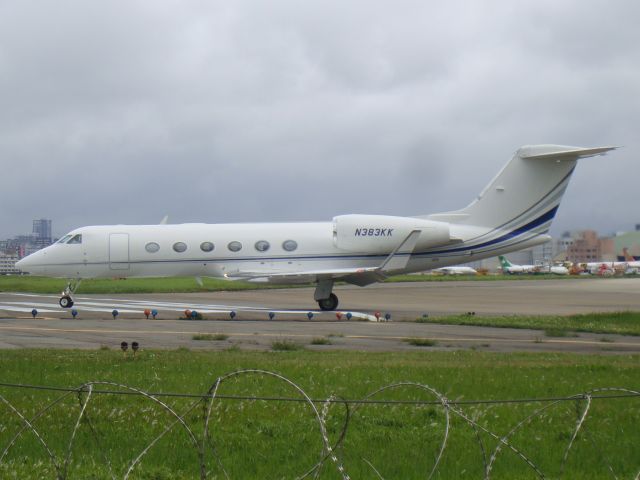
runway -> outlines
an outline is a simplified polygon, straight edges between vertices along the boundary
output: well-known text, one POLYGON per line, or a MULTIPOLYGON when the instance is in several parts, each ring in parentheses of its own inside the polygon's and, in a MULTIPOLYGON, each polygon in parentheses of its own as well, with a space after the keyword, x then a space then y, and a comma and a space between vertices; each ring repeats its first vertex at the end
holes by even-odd
POLYGON ((313 290, 308 288, 231 292, 108 296, 98 295, 76 295, 77 319, 57 306, 57 295, 0 293, 0 348, 117 348, 122 341, 137 341, 145 348, 223 349, 232 347, 246 349, 269 349, 275 340, 288 339, 312 349, 346 349, 392 351, 422 350, 407 343, 406 338, 430 338, 437 343, 428 349, 472 348, 494 351, 558 351, 592 353, 640 353, 640 338, 611 335, 582 334, 574 338, 547 338, 542 331, 532 330, 419 324, 411 321, 423 314, 454 314, 472 311, 479 315, 498 314, 564 314, 599 311, 640 310, 640 279, 605 279, 424 282, 412 283, 378 284, 364 289, 346 286, 335 288, 345 306, 340 321, 334 312, 322 312, 303 308, 312 304, 313 290), (180 319, 185 309, 197 310, 207 319, 202 321, 180 319), (194 340, 194 335, 217 333, 229 336, 223 340, 194 340), (391 322, 376 322, 375 311, 391 314, 391 322), (145 308, 158 310, 157 319, 146 319, 143 314, 145 308), (317 337, 329 338, 330 345, 309 345, 317 337), (33 319, 30 312, 35 307, 39 318, 33 319), (115 308, 119 314, 115 320, 111 313, 115 308))

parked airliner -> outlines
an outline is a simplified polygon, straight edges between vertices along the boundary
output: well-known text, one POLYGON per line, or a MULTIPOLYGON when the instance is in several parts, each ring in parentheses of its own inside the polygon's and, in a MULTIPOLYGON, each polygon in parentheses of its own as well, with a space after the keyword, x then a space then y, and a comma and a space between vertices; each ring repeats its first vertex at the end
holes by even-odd
POLYGON ((502 273, 515 274, 536 274, 549 273, 559 275, 569 275, 569 271, 568 268, 562 265, 521 265, 513 264, 503 256, 499 256, 499 260, 501 264, 502 273))
POLYGON ((73 306, 72 296, 81 280, 87 278, 112 277, 207 276, 261 282, 286 283, 316 283, 314 297, 323 311, 338 308, 338 298, 333 292, 334 281, 338 280, 360 286, 382 281, 390 275, 422 271, 469 262, 538 245, 551 240, 547 234, 578 159, 603 154, 617 147, 584 148, 552 145, 522 146, 485 189, 466 207, 458 211, 409 217, 356 214, 335 216, 331 222, 292 223, 137 225, 92 226, 79 228, 62 237, 58 242, 19 261, 17 266, 23 271, 41 275, 67 278, 69 282, 60 299, 61 308, 73 306))
POLYGON ((466 266, 452 266, 448 267, 443 267, 435 269, 432 271, 446 275, 476 275, 478 272, 474 268, 466 266))
POLYGON ((636 260, 629 252, 627 247, 623 248, 623 253, 625 260, 626 266, 625 264, 626 269, 625 273, 633 273, 637 274, 640 270, 640 261, 636 260))

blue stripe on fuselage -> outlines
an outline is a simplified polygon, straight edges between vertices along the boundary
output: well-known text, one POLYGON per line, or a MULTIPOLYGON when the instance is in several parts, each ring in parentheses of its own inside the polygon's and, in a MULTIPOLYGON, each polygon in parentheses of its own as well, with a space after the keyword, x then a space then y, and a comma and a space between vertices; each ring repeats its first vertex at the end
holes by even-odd
POLYGON ((529 223, 514 230, 493 240, 472 246, 468 246, 434 252, 438 254, 443 253, 449 253, 462 252, 468 250, 473 250, 484 247, 507 241, 528 231, 553 219, 558 209, 558 205, 544 214, 529 223))

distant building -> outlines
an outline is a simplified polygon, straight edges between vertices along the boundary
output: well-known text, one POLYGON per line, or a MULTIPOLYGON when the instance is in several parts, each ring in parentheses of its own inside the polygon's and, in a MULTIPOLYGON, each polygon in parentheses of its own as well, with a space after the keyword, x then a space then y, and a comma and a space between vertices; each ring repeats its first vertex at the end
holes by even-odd
POLYGON ((630 255, 634 256, 636 259, 640 258, 640 231, 627 232, 617 235, 611 239, 614 244, 615 259, 622 261, 624 257, 623 251, 626 247, 630 255))
POLYGON ((18 255, 8 255, 0 252, 0 275, 17 274, 21 273, 20 270, 15 267, 16 263, 19 259, 18 255))
POLYGON ((33 239, 33 243, 41 248, 51 245, 52 241, 52 228, 51 230, 52 222, 50 219, 38 219, 33 221, 33 228, 32 233, 33 239))
POLYGON ((33 230, 31 234, 19 235, 9 239, 0 241, 0 252, 9 256, 16 255, 20 258, 53 244, 52 231, 52 221, 48 219, 37 219, 33 221, 33 230))
POLYGON ((560 238, 553 240, 553 255, 554 259, 562 261, 566 260, 566 253, 569 248, 574 244, 575 239, 570 232, 564 232, 560 238))
MULTIPOLYGON (((594 230, 586 230, 582 231, 565 232, 560 239, 555 240, 553 258, 557 261, 570 261, 574 263, 580 263, 604 261, 622 261, 624 256, 623 249, 627 249, 632 256, 640 257, 640 230, 629 232, 620 232, 607 237, 600 237, 594 230)), ((636 227, 640 227, 639 223, 636 227)))

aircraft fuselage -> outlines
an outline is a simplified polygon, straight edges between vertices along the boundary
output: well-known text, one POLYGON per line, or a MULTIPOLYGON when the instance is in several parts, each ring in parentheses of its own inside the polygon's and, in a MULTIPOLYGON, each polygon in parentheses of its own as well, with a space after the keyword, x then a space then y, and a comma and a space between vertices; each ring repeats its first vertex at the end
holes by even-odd
MULTIPOLYGON (((315 280, 296 274, 352 268, 375 268, 392 252, 382 251, 378 253, 346 251, 337 247, 334 238, 334 224, 330 222, 309 223, 203 224, 90 226, 77 229, 69 233, 72 238, 81 235, 81 241, 73 243, 57 243, 32 255, 20 267, 33 274, 78 279, 91 278, 132 277, 203 276, 237 279, 261 280, 260 273, 264 272, 264 281, 287 283, 306 282, 315 280), (274 272, 283 275, 290 273, 291 277, 274 276, 274 272)), ((393 273, 407 273, 453 265, 495 255, 495 246, 467 248, 463 240, 448 248, 439 247, 412 252, 405 267, 393 273)), ((510 246, 502 245, 500 251, 512 251, 548 241, 546 234, 521 237, 510 246)), ((459 226, 457 234, 466 229, 468 237, 478 237, 478 229, 459 226)), ((376 241, 375 230, 370 237, 372 243, 376 241)))

